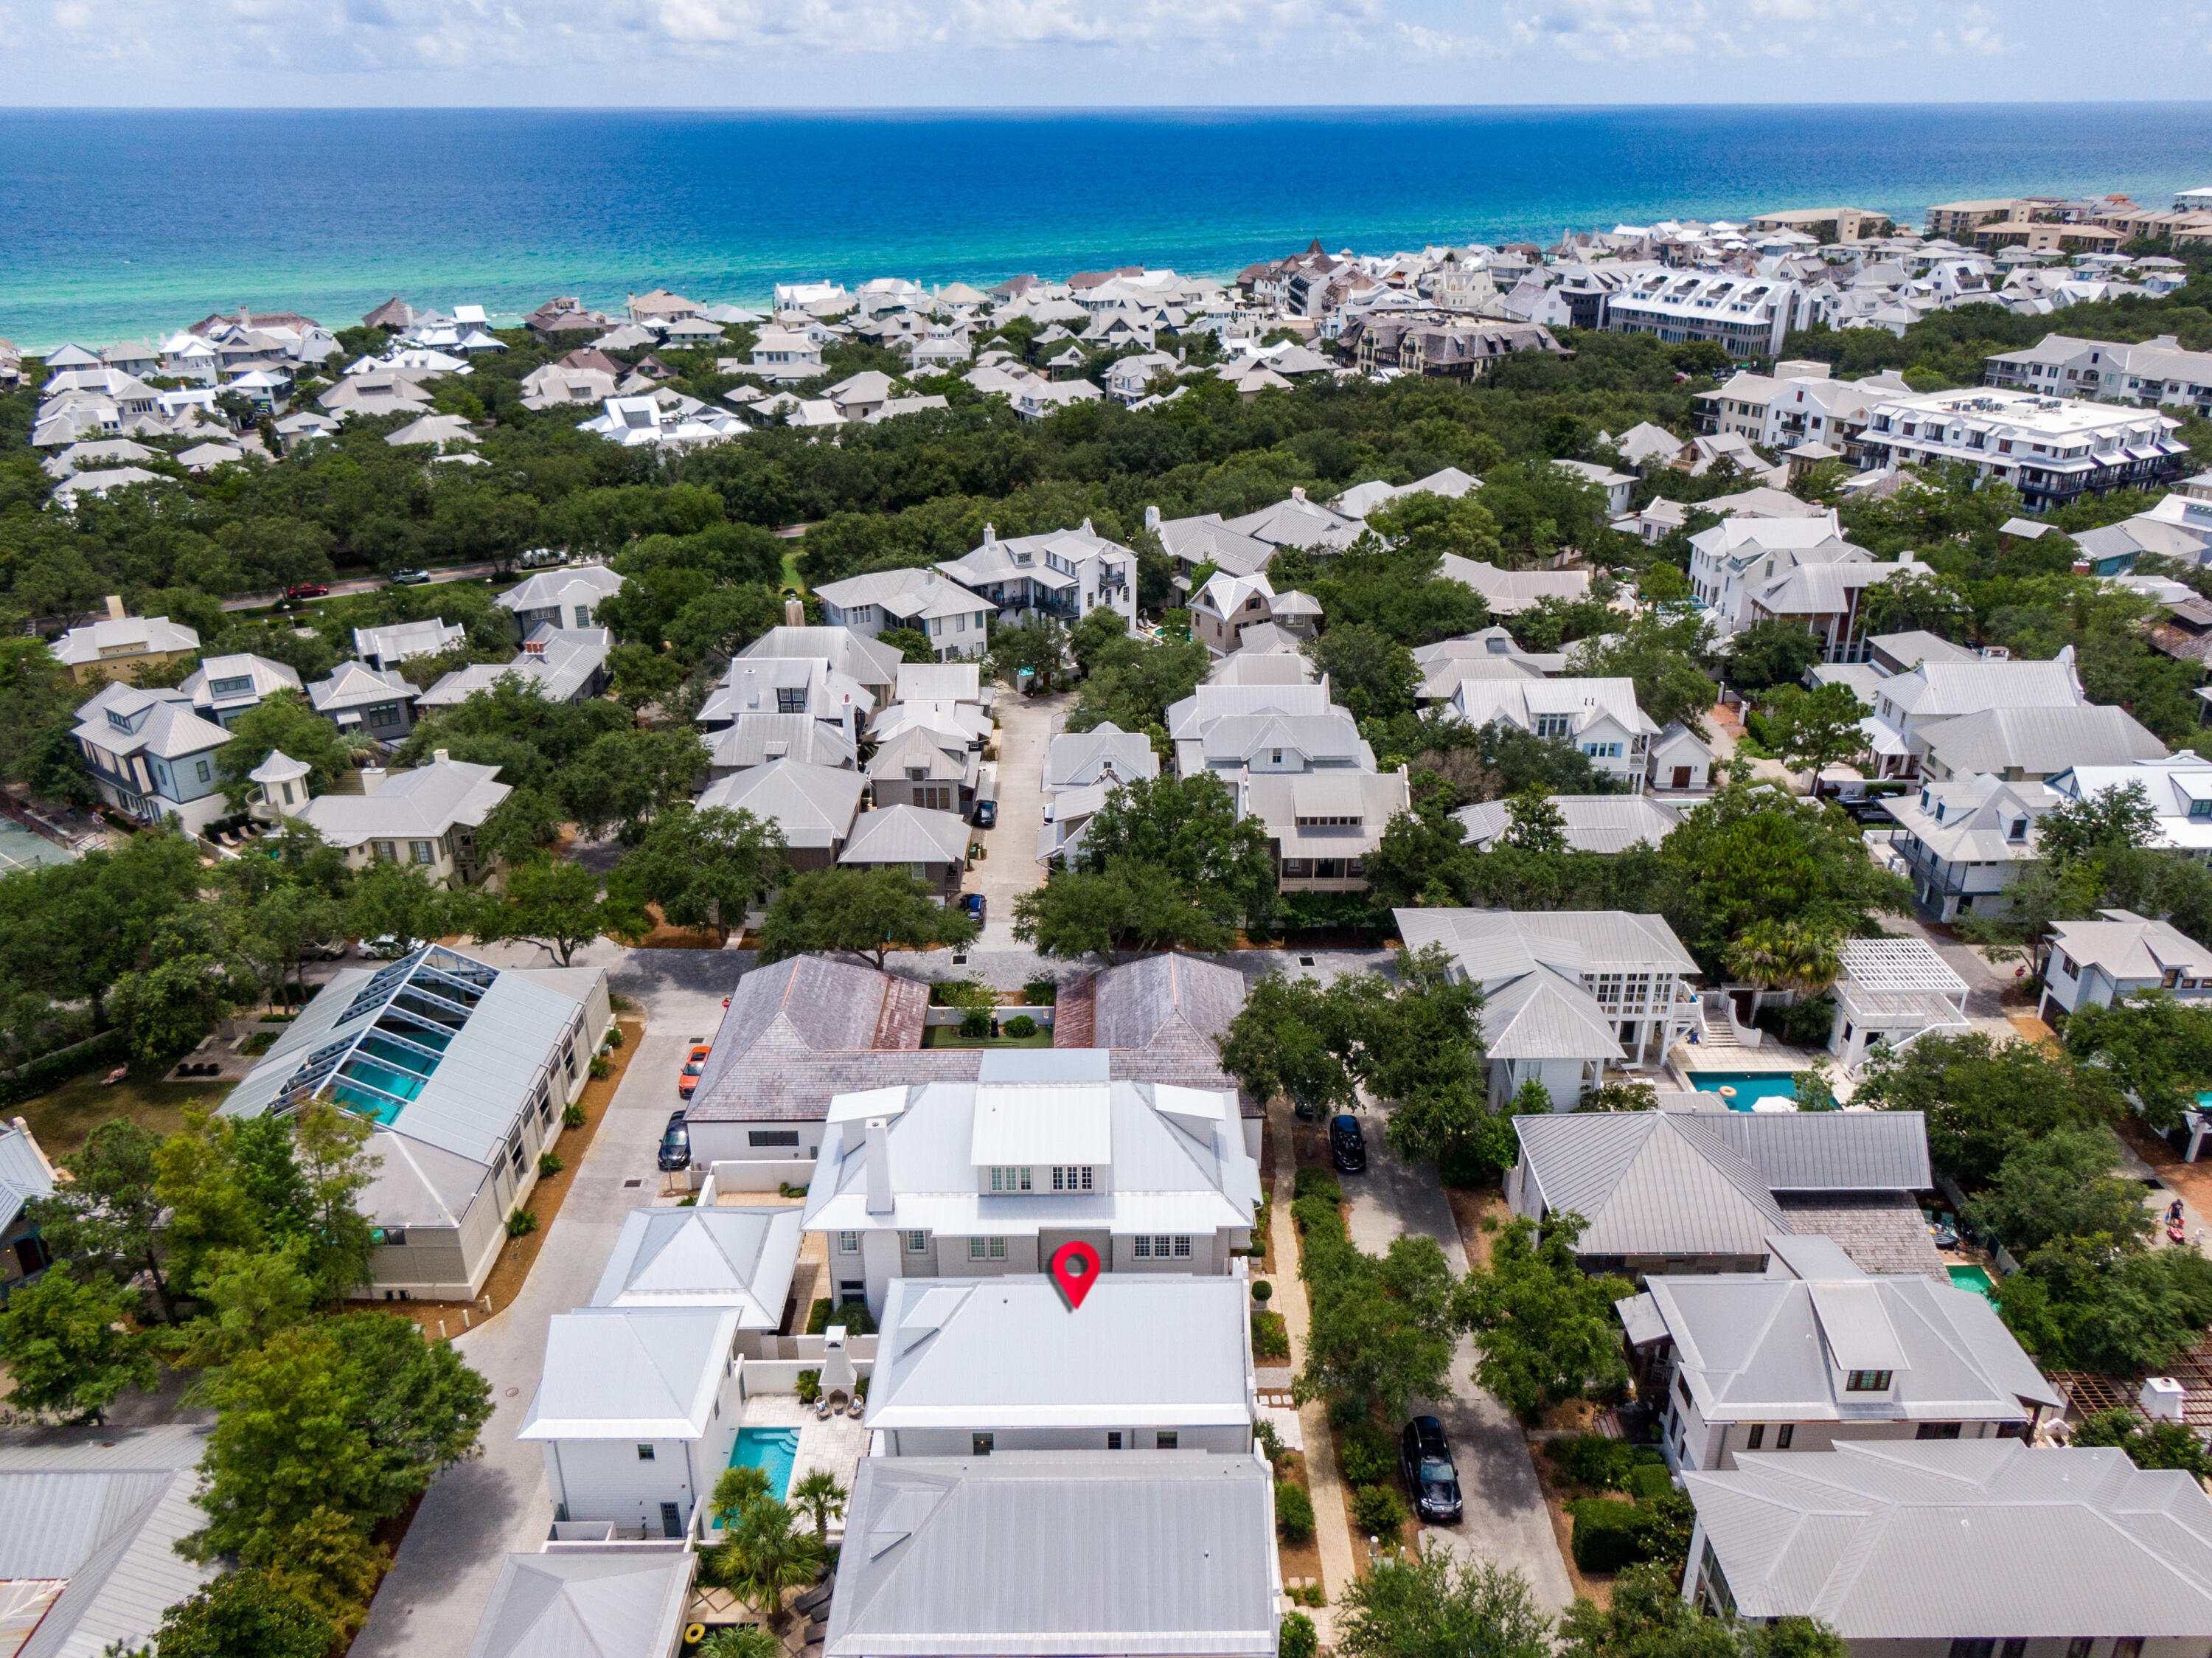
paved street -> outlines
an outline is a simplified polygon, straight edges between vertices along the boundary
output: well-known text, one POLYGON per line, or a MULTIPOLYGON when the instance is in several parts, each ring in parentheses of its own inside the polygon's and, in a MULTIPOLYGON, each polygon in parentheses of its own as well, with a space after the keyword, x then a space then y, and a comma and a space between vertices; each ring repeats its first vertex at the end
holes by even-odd
MULTIPOLYGON (((629 1210, 652 1201, 658 1186, 654 1150, 671 1108, 685 1043, 713 1033, 739 967, 735 953, 622 950, 604 942, 580 958, 605 960, 614 990, 644 1009, 648 1027, 517 1301, 453 1344, 493 1384, 495 1413, 483 1433, 483 1456, 449 1471, 428 1492, 352 1651, 356 1658, 465 1658, 506 1553, 538 1548, 551 1523, 540 1448, 514 1438, 538 1382, 550 1318, 587 1301, 629 1210)), ((545 965, 544 951, 496 946, 483 954, 510 966, 545 965)))
MULTIPOLYGON (((494 575, 495 565, 487 563, 432 570, 431 584, 482 578, 494 575)), ((375 576, 330 582, 330 597, 344 597, 379 590, 388 584, 386 577, 375 576)), ((282 599, 282 592, 272 592, 240 595, 222 601, 222 610, 230 613, 267 607, 282 599)))
POLYGON ((987 919, 978 950, 1018 948, 1012 934, 1014 899, 1043 883, 1044 869, 1036 860, 1036 848, 1042 821, 1042 778, 1045 758, 1056 723, 1073 703, 1066 693, 1030 699, 1001 686, 994 709, 1001 723, 997 735, 999 819, 996 828, 976 834, 988 855, 968 874, 966 891, 987 896, 987 919))
MULTIPOLYGON (((1476 1355, 1471 1338, 1462 1338, 1450 1368, 1457 1397, 1443 1400, 1415 1402, 1415 1411, 1438 1415, 1451 1442, 1466 1506, 1461 1526, 1422 1528, 1423 1544, 1438 1543, 1462 1559, 1486 1557, 1522 1572, 1540 1606, 1563 1610, 1573 1594, 1520 1428, 1504 1407, 1471 1380, 1476 1355)), ((1351 1239, 1364 1251, 1380 1253, 1404 1233, 1423 1234, 1437 1238, 1455 1275, 1464 1275, 1469 1266, 1447 1200, 1430 1166, 1410 1167, 1393 1153, 1383 1138, 1380 1112, 1361 1112, 1369 1145, 1369 1171, 1340 1178, 1352 1207, 1351 1239)))

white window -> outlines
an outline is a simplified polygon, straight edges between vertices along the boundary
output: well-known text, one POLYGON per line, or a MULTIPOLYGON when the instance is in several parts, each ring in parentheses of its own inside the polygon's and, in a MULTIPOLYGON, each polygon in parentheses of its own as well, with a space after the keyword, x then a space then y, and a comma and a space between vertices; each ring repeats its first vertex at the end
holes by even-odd
POLYGON ((921 1254, 927 1252, 928 1245, 928 1234, 923 1230, 910 1230, 905 1233, 905 1245, 908 1254, 921 1254))
POLYGON ((838 1249, 841 1253, 857 1254, 860 1249, 860 1233, 848 1230, 838 1233, 838 1249))
POLYGON ((418 864, 432 864, 434 861, 434 843, 428 840, 413 840, 410 842, 410 862, 418 864))
POLYGON ((1055 1192, 1088 1192, 1093 1189, 1093 1166, 1054 1166, 1052 1169, 1052 1190, 1055 1192))
POLYGON ((1152 1240, 1149 1235, 1139 1234, 1133 1239, 1132 1250, 1133 1257, 1136 1259, 1150 1259, 1152 1240))
POLYGON ((969 1259, 973 1260, 1003 1260, 1006 1257, 1006 1239, 1002 1236, 989 1237, 971 1237, 969 1240, 969 1259))
POLYGON ((1192 1239, 1187 1234, 1173 1237, 1173 1256, 1177 1259, 1190 1259, 1192 1253, 1192 1239))
POLYGON ((1032 1171, 1028 1166, 993 1166, 990 1170, 989 1189, 994 1192, 1027 1192, 1032 1190, 1032 1171))
POLYGON ((397 857, 396 843, 390 840, 374 840, 372 844, 372 851, 375 861, 387 863, 395 862, 397 857))
MULTIPOLYGON (((198 781, 204 783, 211 781, 211 768, 209 761, 203 759, 196 763, 196 775, 198 781)), ((287 800, 290 799, 289 787, 287 792, 287 800)))

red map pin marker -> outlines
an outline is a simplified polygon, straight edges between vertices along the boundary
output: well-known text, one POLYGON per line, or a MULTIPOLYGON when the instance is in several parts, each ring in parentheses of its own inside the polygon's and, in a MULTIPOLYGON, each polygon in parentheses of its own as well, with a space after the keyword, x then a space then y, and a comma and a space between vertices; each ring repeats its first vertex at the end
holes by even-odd
POLYGON ((1102 1262, 1096 1249, 1084 1241, 1071 1241, 1061 1246, 1050 1259, 1049 1270, 1073 1310, 1079 1308, 1100 1274, 1102 1262))

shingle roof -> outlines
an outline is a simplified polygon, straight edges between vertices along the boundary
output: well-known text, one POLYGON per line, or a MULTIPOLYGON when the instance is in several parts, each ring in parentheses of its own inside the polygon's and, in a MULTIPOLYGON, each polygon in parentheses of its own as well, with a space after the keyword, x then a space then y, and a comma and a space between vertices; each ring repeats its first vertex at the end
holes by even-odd
POLYGON ((983 1458, 863 1457, 846 1520, 847 1546, 825 1635, 827 1658, 1018 1658, 1107 1653, 1144 1658, 1197 1654, 1233 1658, 1272 1658, 1279 1581, 1273 1531, 1272 1475, 1255 1458, 1178 1452, 1064 1453, 983 1458))
POLYGON ((2096 1638, 2122 1629, 2154 1639, 2212 1637, 2212 1498, 2185 1472, 2137 1469, 2119 1449, 2033 1449, 2016 1439, 1923 1442, 1849 1442, 1829 1451, 1738 1454, 1734 1472, 1686 1473, 1685 1480, 1741 1613, 1754 1618, 1802 1614, 1822 1619, 1850 1643, 1972 1638, 2096 1638))

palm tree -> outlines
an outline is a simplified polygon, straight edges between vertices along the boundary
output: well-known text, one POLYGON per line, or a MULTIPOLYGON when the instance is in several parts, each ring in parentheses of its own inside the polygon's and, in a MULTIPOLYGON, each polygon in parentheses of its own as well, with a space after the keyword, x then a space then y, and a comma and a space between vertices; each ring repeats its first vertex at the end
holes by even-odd
POLYGON ((757 1624, 740 1624, 720 1630, 707 1637, 696 1650, 695 1658, 781 1658, 782 1645, 769 1631, 757 1624))
POLYGON ((733 1465, 726 1469, 718 1479, 710 1497, 710 1515, 718 1527, 727 1529, 732 1519, 741 1515, 750 1504, 768 1496, 770 1483, 764 1469, 745 1465, 733 1465))
POLYGON ((1763 989, 1790 985, 1814 994, 1828 988, 1840 972, 1836 938, 1832 931, 1796 922, 1760 922, 1747 928, 1727 946, 1723 963, 1735 977, 1763 989))
POLYGON ((811 1515, 817 1542, 826 1545, 828 1520, 842 1516, 849 1493, 836 1480, 830 1470, 817 1468, 800 1479, 791 1490, 790 1496, 793 1507, 811 1515))
POLYGON ((798 1516, 782 1502, 763 1496, 744 1505, 727 1540, 716 1553, 716 1568, 723 1582, 763 1612, 771 1625, 780 1624, 784 1616, 783 1591, 812 1582, 823 1551, 814 1538, 794 1529, 798 1516))

